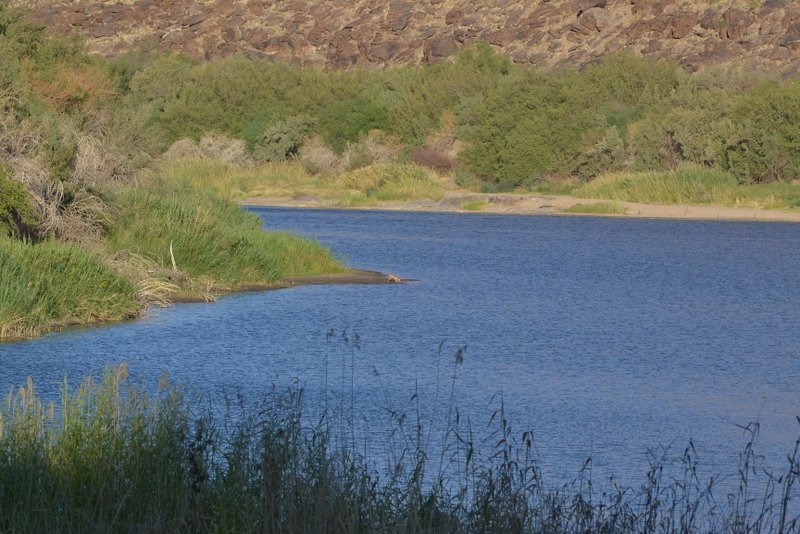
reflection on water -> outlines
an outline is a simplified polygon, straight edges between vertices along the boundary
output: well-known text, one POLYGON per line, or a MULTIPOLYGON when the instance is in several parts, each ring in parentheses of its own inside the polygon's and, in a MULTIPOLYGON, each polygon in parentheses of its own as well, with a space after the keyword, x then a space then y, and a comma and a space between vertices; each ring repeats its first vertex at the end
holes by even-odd
POLYGON ((541 461, 551 473, 575 472, 589 455, 598 470, 613 464, 617 474, 639 472, 647 462, 646 451, 669 446, 682 450, 691 437, 706 467, 730 465, 745 442, 740 426, 758 420, 761 432, 757 447, 772 463, 781 464, 800 428, 794 418, 800 411, 800 329, 796 326, 800 304, 800 225, 783 224, 441 214, 253 208, 270 228, 290 229, 318 238, 353 265, 422 280, 414 284, 377 286, 316 286, 225 296, 216 304, 179 305, 130 323, 68 330, 34 340, 0 345, 0 387, 6 389, 34 375, 44 395, 55 395, 66 377, 71 381, 111 363, 128 361, 132 375, 154 386, 165 369, 173 382, 186 384, 211 401, 227 393, 255 401, 273 386, 304 385, 310 406, 330 405, 352 413, 360 431, 378 437, 388 425, 386 408, 418 410, 427 425, 441 425, 450 393, 454 351, 465 344, 464 364, 458 367, 454 398, 461 416, 481 436, 500 393, 515 433, 533 428, 541 461), (409 399, 419 391, 419 407, 409 399))

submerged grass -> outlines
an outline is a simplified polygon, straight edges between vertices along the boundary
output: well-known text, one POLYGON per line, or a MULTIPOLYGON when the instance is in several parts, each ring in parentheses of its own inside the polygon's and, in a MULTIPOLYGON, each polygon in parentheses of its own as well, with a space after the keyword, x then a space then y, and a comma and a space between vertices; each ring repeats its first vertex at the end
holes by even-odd
POLYGON ((466 198, 465 198, 460 201, 459 205, 460 209, 470 211, 479 211, 490 204, 486 201, 472 201, 466 198))
POLYGON ((140 304, 135 300, 136 288, 132 283, 115 272, 100 257, 77 244, 61 244, 54 242, 29 243, 0 236, 0 327, 0 338, 32 336, 57 324, 83 323, 82 324, 121 320, 135 316, 139 312, 140 304))
POLYGON ((641 173, 637 174, 617 173, 602 176, 575 189, 571 194, 579 198, 592 198, 645 203, 656 202, 667 204, 706 204, 722 206, 743 206, 770 209, 796 209, 800 204, 800 187, 783 183, 748 185, 739 184, 737 178, 731 174, 723 171, 689 165, 685 165, 674 171, 641 173))
MULTIPOLYGON (((720 497, 717 478, 701 479, 692 442, 678 461, 680 473, 673 480, 665 469, 666 458, 655 458, 640 487, 621 487, 613 482, 602 488, 592 478, 588 464, 571 483, 550 485, 543 477, 532 454, 532 434, 513 432, 501 405, 490 418, 498 422, 491 449, 482 452, 469 433, 458 427, 451 394, 445 442, 440 452, 425 450, 418 426, 406 435, 401 415, 392 435, 398 449, 385 470, 376 470, 360 456, 352 440, 336 438, 337 422, 328 413, 314 423, 303 412, 302 390, 272 396, 262 409, 245 411, 234 426, 218 426, 211 417, 196 414, 196 407, 163 379, 154 395, 128 384, 125 365, 109 369, 98 379, 89 377, 73 390, 64 384, 60 404, 45 404, 36 394, 32 381, 10 394, 0 413, 0 532, 80 533, 84 532, 249 533, 548 533, 559 534, 612 533, 796 533, 799 529, 795 483, 800 475, 800 450, 790 451, 786 472, 769 474, 760 469, 752 444, 758 430, 752 427, 730 490, 720 497), (436 462, 448 466, 437 470, 436 462)), ((460 365, 461 348, 453 369, 460 365)))

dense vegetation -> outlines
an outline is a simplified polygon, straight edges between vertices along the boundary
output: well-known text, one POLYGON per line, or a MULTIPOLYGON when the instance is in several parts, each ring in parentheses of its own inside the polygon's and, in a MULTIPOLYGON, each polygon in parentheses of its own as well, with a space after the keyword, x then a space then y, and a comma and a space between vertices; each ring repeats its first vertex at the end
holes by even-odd
POLYGON ((241 408, 224 423, 198 412, 198 403, 187 399, 163 379, 156 390, 129 385, 125 365, 107 370, 99 379, 90 377, 76 387, 65 384, 58 405, 42 402, 31 381, 10 396, 0 410, 0 530, 10 533, 139 532, 188 533, 398 533, 563 534, 606 533, 634 534, 743 533, 797 533, 800 526, 793 485, 798 479, 799 450, 789 454, 785 472, 764 473, 751 442, 745 444, 736 473, 708 478, 698 468, 697 453, 690 442, 681 456, 655 458, 640 487, 625 487, 614 481, 592 480, 590 461, 573 482, 555 483, 544 477, 533 454, 532 433, 512 430, 500 407, 494 415, 496 430, 486 447, 471 441, 470 434, 451 417, 441 451, 426 450, 427 430, 395 413, 386 469, 378 468, 360 454, 348 428, 340 425, 337 414, 326 412, 316 421, 303 411, 302 391, 277 392, 257 409, 241 408))
MULTIPOLYGON (((800 82, 732 67, 711 68, 690 76, 669 59, 642 59, 621 52, 574 70, 538 70, 513 64, 484 43, 465 47, 451 60, 432 65, 334 71, 298 67, 240 56, 201 63, 147 45, 110 61, 88 53, 79 37, 53 38, 0 0, 0 237, 30 252, 68 242, 91 252, 99 271, 104 265, 134 288, 138 304, 159 301, 175 290, 204 294, 245 283, 267 283, 285 275, 337 269, 327 252, 289 235, 262 236, 256 222, 215 196, 316 194, 340 205, 441 197, 446 181, 486 192, 513 190, 565 191, 616 201, 702 202, 794 209, 800 199, 789 183, 800 174, 800 82)), ((63 313, 64 304, 42 309, 8 298, 0 307, 15 327, 3 332, 33 332, 47 323, 80 320, 63 313)), ((130 314, 126 309, 83 314, 96 320, 130 314)), ((11 244, 3 246, 2 269, 11 268, 11 244)), ((115 292, 92 296, 93 302, 114 302, 115 292)))
POLYGON ((79 38, 49 39, 43 28, 26 23, 20 14, 0 2, 0 281, 0 338, 33 335, 58 325, 119 320, 136 316, 151 303, 163 304, 177 292, 212 298, 214 293, 246 284, 271 284, 286 276, 340 271, 342 267, 320 245, 291 234, 262 232, 260 219, 241 210, 229 200, 200 189, 170 175, 143 171, 158 152, 151 147, 156 134, 145 126, 150 114, 140 112, 128 86, 132 72, 125 60, 113 64, 87 53, 79 38))
MULTIPOLYGON (((130 54, 140 60, 129 83, 128 101, 147 114, 153 153, 163 152, 176 140, 189 137, 199 140, 210 131, 242 139, 255 161, 276 161, 298 157, 310 165, 314 157, 303 158, 303 144, 310 138, 339 155, 365 149, 359 145, 373 129, 383 131, 383 145, 399 144, 399 157, 447 170, 458 165, 487 182, 509 187, 551 179, 576 177, 585 181, 607 172, 670 171, 686 163, 730 173, 742 184, 793 180, 800 171, 800 83, 793 79, 781 81, 766 74, 732 67, 712 68, 690 76, 670 59, 645 59, 618 53, 578 70, 542 71, 512 64, 485 44, 462 48, 453 61, 432 65, 379 70, 323 71, 237 57, 195 65, 177 55, 130 54), (451 150, 456 142, 463 145, 463 151, 451 150)), ((351 168, 372 163, 372 158, 362 153, 361 161, 349 161, 351 168)))

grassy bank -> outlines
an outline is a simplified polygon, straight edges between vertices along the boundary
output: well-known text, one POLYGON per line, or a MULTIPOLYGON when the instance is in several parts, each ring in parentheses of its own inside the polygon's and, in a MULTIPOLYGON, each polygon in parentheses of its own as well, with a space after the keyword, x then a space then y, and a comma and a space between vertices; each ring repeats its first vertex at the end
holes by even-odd
POLYGON ((0 531, 11 533, 153 532, 178 533, 221 532, 300 533, 642 533, 798 533, 797 496, 792 487, 798 477, 798 451, 790 452, 786 471, 772 476, 760 472, 751 441, 744 449, 735 482, 719 496, 718 476, 707 480, 698 475, 696 453, 690 444, 678 462, 681 475, 671 480, 657 460, 642 477, 640 486, 624 487, 592 481, 589 468, 569 483, 552 485, 542 477, 532 453, 530 432, 515 434, 499 411, 495 447, 482 451, 452 429, 444 452, 423 450, 413 436, 405 435, 400 419, 394 437, 399 456, 385 459, 387 470, 378 470, 366 463, 353 446, 330 430, 339 426, 329 415, 316 422, 303 415, 302 392, 274 395, 261 409, 243 412, 236 425, 216 423, 212 417, 196 415, 199 407, 163 381, 150 394, 128 383, 124 364, 85 380, 76 388, 64 387, 58 404, 42 402, 31 381, 10 395, 0 410, 0 531), (450 476, 437 475, 433 457, 445 460, 450 476))
POLYGON ((56 240, 26 241, 0 235, 0 338, 28 337, 65 325, 118 321, 136 316, 150 304, 164 304, 177 294, 213 299, 215 293, 248 285, 272 285, 284 277, 341 272, 345 269, 320 243, 286 232, 264 232, 260 219, 229 200, 187 184, 164 178, 154 178, 143 185, 120 189, 114 193, 113 212, 106 222, 101 239, 88 246, 77 242, 59 244, 56 240))
POLYGON ((741 184, 735 176, 727 172, 695 166, 684 166, 674 171, 638 173, 639 174, 619 173, 605 175, 574 189, 572 195, 581 198, 589 198, 646 203, 656 202, 666 204, 704 204, 722 206, 740 206, 769 209, 796 209, 800 204, 800 187, 784 183, 758 184, 741 184))
POLYGON ((343 267, 317 242, 285 232, 266 232, 262 230, 262 222, 256 215, 246 212, 231 201, 205 190, 171 178, 156 178, 145 187, 128 189, 121 194, 122 213, 107 236, 108 245, 112 251, 129 250, 153 259, 162 267, 181 271, 197 282, 232 288, 245 284, 268 284, 276 282, 285 276, 298 276, 344 271, 343 267))
POLYGON ((312 195, 330 200, 333 205, 344 207, 358 205, 375 205, 390 201, 407 201, 425 199, 437 199, 443 197, 442 177, 432 170, 412 164, 394 163, 383 163, 371 164, 335 175, 328 173, 311 175, 300 161, 267 163, 252 168, 202 157, 160 162, 159 169, 162 174, 203 189, 210 190, 228 198, 237 199, 252 197, 287 197, 312 195))
POLYGON ((50 241, 39 243, 24 242, 0 236, 0 338, 29 336, 59 325, 78 323, 82 324, 121 320, 135 316, 140 310, 141 304, 137 299, 137 289, 133 283, 115 271, 97 255, 76 244, 61 244, 50 241))

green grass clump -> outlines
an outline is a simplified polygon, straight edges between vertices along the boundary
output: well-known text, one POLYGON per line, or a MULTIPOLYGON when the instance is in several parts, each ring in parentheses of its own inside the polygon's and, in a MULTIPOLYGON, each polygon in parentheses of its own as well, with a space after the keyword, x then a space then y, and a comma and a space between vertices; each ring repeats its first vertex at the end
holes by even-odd
POLYGON ((724 205, 735 201, 739 185, 737 179, 732 175, 723 171, 691 166, 687 166, 671 172, 652 172, 636 174, 619 173, 607 175, 596 179, 578 188, 573 192, 574 196, 581 198, 592 198, 645 203, 656 202, 667 204, 711 204, 724 205))
POLYGON ((467 199, 462 199, 459 205, 460 209, 470 211, 480 211, 489 204, 489 202, 483 201, 471 201, 467 199))
POLYGON ((390 164, 375 164, 342 174, 335 183, 339 188, 350 190, 340 197, 339 205, 372 204, 393 200, 406 201, 443 198, 443 191, 441 185, 434 180, 435 173, 428 169, 412 164, 390 164))
POLYGON ((343 268, 324 247, 314 241, 285 232, 266 232, 262 230, 262 222, 256 215, 246 212, 231 201, 185 183, 162 178, 146 188, 131 188, 122 194, 122 213, 107 239, 112 250, 128 250, 153 258, 164 267, 172 267, 173 256, 177 268, 191 277, 231 287, 247 284, 270 284, 287 275, 308 275, 326 272, 341 272, 343 268))
POLYGON ((618 200, 613 202, 607 202, 587 204, 576 204, 564 210, 565 213, 584 214, 624 214, 628 211, 618 200))
POLYGON ((0 326, 0 337, 19 337, 32 335, 61 324, 79 323, 83 324, 121 320, 135 316, 141 307, 135 298, 136 289, 133 284, 116 273, 96 255, 77 244, 60 244, 48 241, 34 244, 0 236, 0 326))

